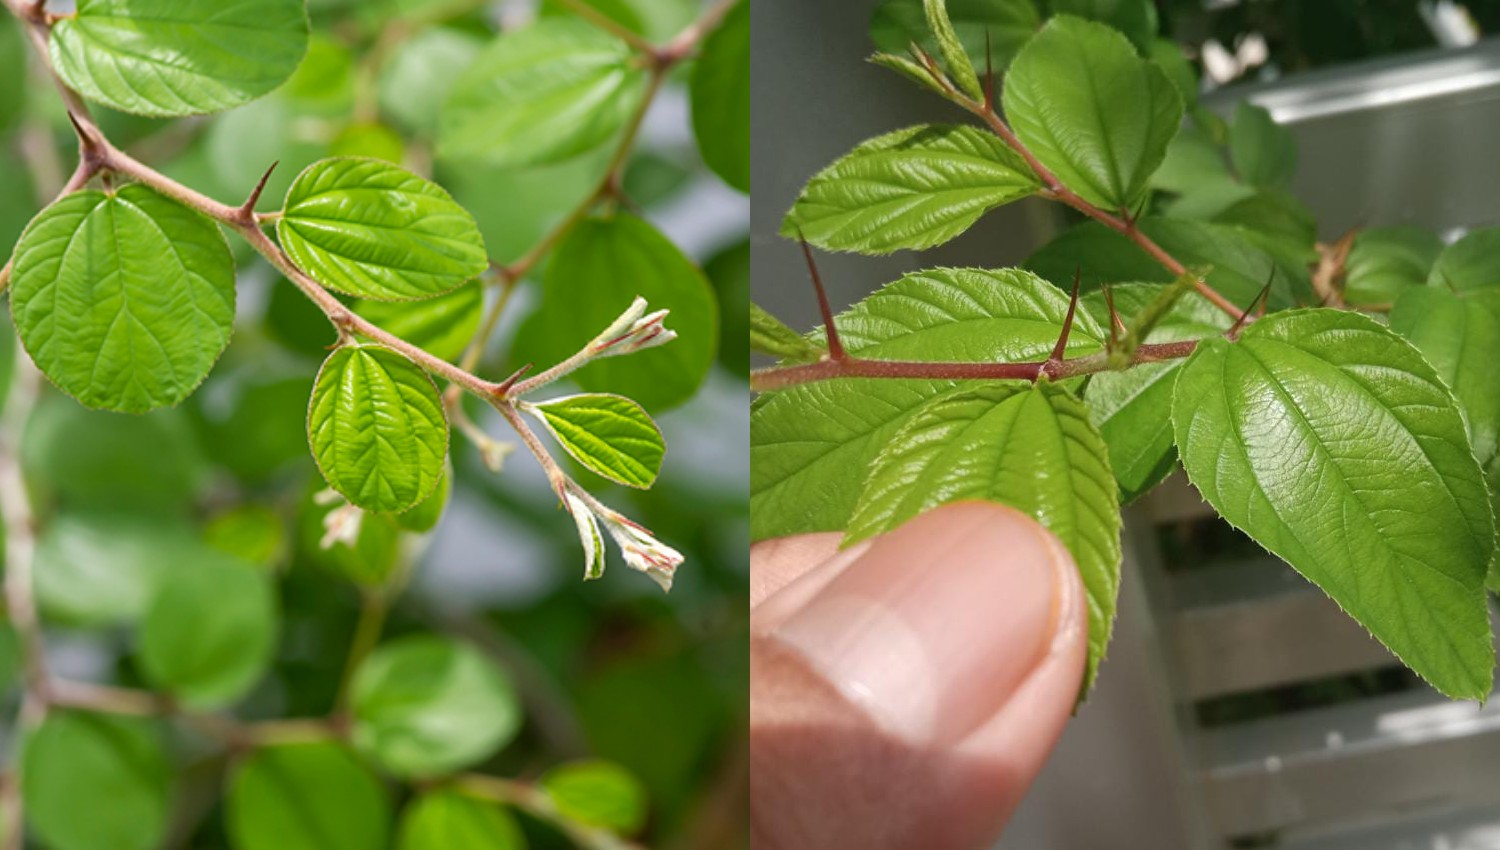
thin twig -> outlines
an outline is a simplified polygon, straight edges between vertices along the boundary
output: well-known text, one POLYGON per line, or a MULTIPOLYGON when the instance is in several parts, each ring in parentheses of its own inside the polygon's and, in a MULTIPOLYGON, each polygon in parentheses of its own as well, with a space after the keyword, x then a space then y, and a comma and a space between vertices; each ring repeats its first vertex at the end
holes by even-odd
POLYGON ((646 850, 640 845, 622 838, 606 830, 587 826, 575 821, 559 810, 549 795, 529 784, 523 782, 478 774, 467 774, 457 779, 454 784, 463 792, 517 808, 557 829, 583 850, 646 850))

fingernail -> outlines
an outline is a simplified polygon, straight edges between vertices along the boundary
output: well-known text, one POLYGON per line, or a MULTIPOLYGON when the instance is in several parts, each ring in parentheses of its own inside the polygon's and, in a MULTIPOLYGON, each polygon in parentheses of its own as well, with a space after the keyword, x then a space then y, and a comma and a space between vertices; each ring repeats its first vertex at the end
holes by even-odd
POLYGON ((888 732, 914 744, 941 744, 959 739, 997 712, 1048 650, 1057 619, 1059 554, 1032 520, 1014 510, 989 504, 967 503, 936 509, 873 541, 868 550, 774 632, 776 638, 799 653, 840 692, 888 732))

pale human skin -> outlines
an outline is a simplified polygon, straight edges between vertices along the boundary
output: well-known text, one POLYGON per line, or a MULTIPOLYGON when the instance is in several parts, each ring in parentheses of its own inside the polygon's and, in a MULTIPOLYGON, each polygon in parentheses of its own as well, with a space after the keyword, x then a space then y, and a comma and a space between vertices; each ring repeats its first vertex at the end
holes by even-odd
POLYGON ((752 548, 751 749, 752 845, 755 850, 982 850, 992 845, 1043 764, 1074 708, 1087 655, 1087 603, 1075 565, 1058 540, 1021 512, 990 504, 964 503, 937 508, 894 531, 840 552, 840 534, 813 534, 767 541, 752 548))

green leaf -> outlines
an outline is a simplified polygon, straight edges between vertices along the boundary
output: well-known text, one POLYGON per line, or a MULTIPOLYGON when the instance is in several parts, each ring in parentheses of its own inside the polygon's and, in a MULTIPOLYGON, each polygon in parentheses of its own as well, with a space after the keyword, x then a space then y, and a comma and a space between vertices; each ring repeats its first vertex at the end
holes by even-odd
MULTIPOLYGON (((366 587, 380 587, 386 583, 402 559, 399 518, 407 514, 366 514, 361 519, 357 535, 352 544, 339 540, 332 540, 326 548, 322 544, 327 532, 325 521, 330 513, 343 505, 317 499, 322 482, 315 482, 307 491, 298 510, 297 525, 297 546, 299 557, 308 563, 366 587)), ((419 510, 424 502, 410 510, 419 510)))
POLYGON ((1245 182, 1261 188, 1274 189, 1287 188, 1295 174, 1297 158, 1296 142, 1290 131, 1278 125, 1267 110, 1247 101, 1241 101, 1237 106, 1230 133, 1230 155, 1236 171, 1245 182))
POLYGON ((392 334, 445 360, 455 361, 462 355, 477 332, 483 315, 484 285, 475 281, 463 285, 451 292, 415 303, 403 302, 359 301, 354 306, 355 312, 392 334))
POLYGON ((945 0, 922 0, 928 28, 941 56, 949 77, 960 90, 976 100, 984 98, 984 92, 974 67, 950 20, 945 0))
POLYGON ((25 82, 27 72, 28 46, 16 17, 6 14, 0 21, 0 78, 17 82, 0 90, 0 133, 8 132, 24 112, 27 92, 31 89, 25 82))
POLYGON ((1430 285, 1441 286, 1457 291, 1461 291, 1500 286, 1500 227, 1474 230, 1444 249, 1438 257, 1431 270, 1428 281, 1430 285))
POLYGON ((388 642, 376 650, 357 671, 352 687, 353 737, 356 746, 394 775, 405 777, 432 777, 467 768, 489 757, 513 739, 521 722, 521 708, 507 675, 483 655, 471 647, 431 635, 415 635, 388 642))
POLYGON ((1149 50, 1157 34, 1158 28, 1156 5, 1152 0, 1051 0, 1052 13, 1071 15, 1105 24, 1122 33, 1141 51, 1149 50))
POLYGON ((1495 660, 1483 583, 1493 548, 1493 520, 1486 488, 1452 395, 1416 350, 1370 318, 1340 310, 1301 310, 1272 315, 1252 325, 1235 344, 1217 338, 1201 344, 1179 374, 1173 404, 1174 431, 1185 468, 1202 495, 1224 518, 1313 581, 1414 671, 1452 698, 1483 699, 1490 691, 1495 660))
POLYGON ((699 149, 706 165, 733 187, 747 193, 750 189, 750 7, 748 0, 741 0, 724 19, 720 26, 705 39, 691 82, 692 123, 699 149))
POLYGON ((160 846, 167 835, 170 775, 161 744, 151 723, 139 719, 88 714, 75 711, 52 711, 25 742, 20 773, 27 828, 52 850, 149 850, 160 846))
MULTIPOLYGON (((268 483, 283 478, 291 467, 305 467, 309 461, 307 438, 304 419, 313 382, 311 376, 280 377, 272 370, 254 369, 240 381, 216 384, 215 393, 194 398, 202 442, 214 462, 222 466, 240 482, 253 485, 268 483)), ((326 319, 320 311, 314 311, 323 326, 316 328, 317 338, 322 340, 328 329, 326 319)), ((278 288, 292 291, 293 296, 310 303, 289 284, 278 284, 278 288)), ((157 463, 164 460, 164 454, 153 455, 157 463)), ((319 357, 326 355, 326 348, 320 346, 319 357)))
POLYGON ((378 95, 381 114, 388 116, 406 130, 430 137, 438 127, 441 107, 459 76, 472 64, 485 46, 485 42, 471 33, 447 27, 430 27, 415 33, 398 46, 381 70, 378 82, 378 95))
POLYGON ((399 850, 525 850, 526 841, 515 820, 510 814, 495 804, 474 798, 454 790, 438 789, 424 794, 408 805, 402 816, 398 845, 399 850))
MULTIPOLYGON (((1274 259, 1233 227, 1190 220, 1152 217, 1139 221, 1140 230, 1191 269, 1208 268, 1207 282, 1236 304, 1249 304, 1272 277, 1274 259)), ((1171 282, 1174 275, 1126 237, 1097 222, 1087 221, 1072 228, 1027 258, 1025 266, 1060 287, 1070 286, 1075 273, 1081 273, 1081 286, 1089 292, 1104 282, 1171 282)), ((1292 305, 1288 279, 1278 274, 1272 282, 1270 306, 1277 309, 1292 305)))
POLYGON ((679 335, 669 344, 625 356, 600 359, 569 377, 583 390, 615 392, 632 398, 649 410, 657 411, 683 403, 694 394, 712 365, 717 347, 717 304, 711 287, 702 271, 650 223, 629 214, 617 214, 607 218, 592 218, 580 223, 558 247, 545 275, 541 308, 531 321, 532 333, 521 346, 524 358, 543 364, 557 363, 578 351, 625 310, 637 295, 646 299, 652 310, 670 309, 665 325, 679 335))
POLYGON ((491 44, 455 83, 441 114, 437 150, 443 159, 481 160, 497 165, 520 166, 548 164, 570 158, 604 143, 619 131, 639 105, 646 85, 646 70, 626 44, 583 21, 553 17, 504 34, 491 44))
POLYGON ((824 352, 805 337, 797 333, 758 305, 750 302, 750 343, 753 350, 793 362, 809 362, 819 359, 824 352))
POLYGON ((1389 315, 1390 328, 1414 344, 1448 387, 1452 389, 1463 413, 1471 443, 1480 466, 1489 469, 1500 452, 1500 382, 1495 381, 1495 369, 1500 360, 1500 289, 1472 291, 1459 295, 1437 286, 1406 289, 1397 299, 1389 315))
MULTIPOLYGON (((751 533, 756 540, 806 532, 843 530, 852 513, 873 456, 925 401, 962 385, 953 381, 843 379, 803 385, 761 396, 751 413, 751 533)), ((869 358, 989 362, 1043 360, 1049 355, 1062 326, 1069 299, 1059 289, 1022 270, 939 269, 908 275, 886 286, 835 319, 849 352, 869 358)), ((1070 357, 1098 352, 1102 332, 1093 318, 1080 310, 1065 353, 1070 357)))
POLYGON ((451 467, 447 467, 444 471, 434 492, 414 507, 394 516, 396 523, 402 530, 424 533, 433 530, 441 520, 450 498, 452 489, 451 467))
POLYGON ((1107 649, 1115 612, 1121 561, 1121 522, 1116 485, 1107 461, 1108 447, 1090 422, 1086 407, 1063 388, 1052 383, 1010 382, 946 394, 921 406, 875 455, 848 529, 847 543, 891 530, 927 510, 954 501, 977 499, 1007 504, 1033 517, 1062 541, 1078 565, 1089 600, 1089 662, 1082 689, 1087 694, 1107 649))
POLYGON ((28 227, 17 246, 10 299, 17 330, 33 361, 59 388, 89 407, 136 413, 181 402, 202 382, 229 341, 235 310, 234 267, 226 240, 215 224, 143 185, 131 184, 114 193, 85 191, 66 196, 43 211, 28 227))
POLYGON ((379 122, 358 122, 349 124, 334 137, 329 145, 329 155, 333 157, 358 157, 369 158, 395 164, 401 163, 405 158, 405 142, 395 130, 379 122))
POLYGON ((315 740, 265 746, 253 752, 231 776, 227 798, 227 830, 235 850, 386 850, 390 830, 391 808, 384 786, 342 743, 315 740))
POLYGON ((1222 186, 1237 188, 1247 196, 1254 191, 1238 183, 1231 174, 1221 149, 1206 133, 1192 124, 1184 126, 1168 145, 1164 160, 1148 182, 1152 188, 1176 194, 1200 193, 1210 186, 1224 193, 1222 186))
MULTIPOLYGON (((1024 43, 1040 25, 1040 17, 1032 0, 947 0, 947 12, 957 37, 975 68, 985 68, 987 63, 986 34, 989 38, 988 64, 998 73, 1004 70, 1024 43)), ((930 54, 938 54, 938 46, 928 29, 922 0, 882 0, 876 7, 869 26, 870 38, 881 50, 904 57, 912 43, 916 43, 930 54)), ((931 80, 926 72, 921 70, 921 77, 931 80)))
POLYGON ((538 783, 562 814, 570 820, 592 827, 606 829, 621 835, 636 834, 644 825, 647 813, 646 791, 635 777, 617 764, 595 759, 564 764, 547 771, 538 783))
POLYGON ((158 583, 141 627, 139 652, 143 673, 157 688, 173 693, 191 705, 213 707, 229 705, 254 686, 270 662, 275 643, 278 622, 277 603, 267 573, 232 557, 208 557, 184 569, 172 570, 158 583))
POLYGON ((636 488, 649 488, 656 478, 666 451, 660 430, 642 407, 629 398, 610 394, 581 394, 525 405, 525 409, 539 419, 569 454, 589 469, 611 480, 636 488))
POLYGON ((1442 240, 1432 231, 1414 227, 1392 227, 1366 230, 1357 234, 1345 263, 1344 298, 1348 304, 1391 304, 1405 288, 1423 285, 1443 248, 1442 240))
POLYGON ((38 542, 33 569, 36 599, 43 614, 49 619, 80 626, 102 626, 133 623, 144 614, 162 574, 181 565, 181 554, 190 549, 190 529, 179 520, 140 516, 117 508, 63 512, 47 523, 38 542))
POLYGON ((1162 163, 1166 149, 1181 124, 1183 105, 1174 85, 1157 65, 1139 56, 1125 37, 1105 26, 1065 15, 1056 16, 1020 52, 1007 75, 1003 96, 1004 109, 1017 136, 1063 183, 1093 203, 1112 209, 1131 209, 1145 191, 1151 174, 1162 163))
POLYGON ((790 238, 805 237, 809 243, 825 249, 880 255, 903 249, 923 249, 947 242, 966 230, 988 210, 1033 194, 1040 186, 1026 163, 996 136, 968 126, 919 125, 868 140, 812 178, 782 223, 781 234, 790 238))
POLYGON ((751 272, 751 247, 748 238, 722 249, 705 261, 703 268, 714 288, 718 302, 726 307, 719 311, 719 343, 718 362, 731 374, 742 379, 748 377, 750 357, 751 318, 756 309, 752 304, 748 311, 740 309, 740 305, 750 305, 751 272))
POLYGON ((484 243, 473 217, 439 186, 397 166, 379 160, 359 158, 332 158, 317 162, 301 173, 289 190, 277 230, 282 246, 299 267, 325 286, 349 294, 381 300, 410 300, 432 297, 455 289, 489 267, 484 243))
POLYGON ((254 100, 280 86, 296 69, 308 47, 308 23, 302 0, 78 0, 75 14, 61 17, 51 29, 50 50, 52 62, 62 80, 87 98, 122 111, 155 116, 179 116, 220 111, 254 100))
MULTIPOLYGON (((1200 85, 1198 75, 1181 47, 1176 42, 1161 38, 1152 38, 1149 43, 1147 54, 1163 71, 1175 86, 1184 104, 1190 106, 1197 101, 1200 85)), ((1154 19, 1154 6, 1151 13, 1154 19)))
POLYGON ((203 531, 205 541, 211 548, 248 563, 264 568, 274 568, 283 563, 287 553, 287 534, 283 517, 270 507, 253 503, 247 503, 233 507, 214 516, 206 524, 203 531))
POLYGON ((416 504, 432 492, 442 471, 448 444, 448 427, 441 399, 431 379, 411 361, 391 349, 373 345, 346 345, 331 353, 318 374, 308 414, 308 434, 313 456, 328 483, 354 504, 371 511, 400 512, 416 504))
MULTIPOLYGON (((1157 486, 1170 472, 1176 462, 1170 413, 1173 387, 1182 359, 1133 366, 1125 371, 1099 373, 1090 378, 1083 398, 1108 448, 1110 467, 1119 486, 1121 502, 1130 502, 1157 486)), ((1225 331, 1232 319, 1194 292, 1183 295, 1144 340, 1153 343, 1205 338, 1225 331)), ((1126 324, 1166 288, 1158 285, 1128 284, 1110 288, 1116 305, 1126 324)), ((1082 304, 1106 328, 1110 318, 1102 293, 1091 293, 1082 304)))

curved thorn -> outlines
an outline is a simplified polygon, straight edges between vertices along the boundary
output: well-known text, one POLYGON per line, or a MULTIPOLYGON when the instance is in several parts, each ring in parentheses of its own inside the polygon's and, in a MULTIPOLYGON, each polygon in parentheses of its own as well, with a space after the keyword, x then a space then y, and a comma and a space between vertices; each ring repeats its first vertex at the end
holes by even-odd
POLYGON ((826 333, 827 346, 831 360, 837 361, 846 359, 846 353, 838 335, 828 299, 810 247, 799 225, 798 236, 816 294, 826 333))
POLYGON ((254 223, 255 208, 272 174, 279 164, 279 160, 273 163, 264 173, 244 203, 239 209, 239 218, 254 223))

